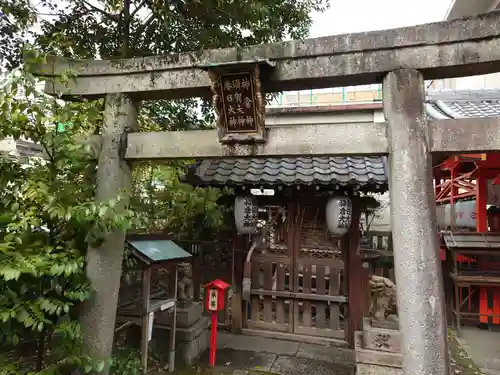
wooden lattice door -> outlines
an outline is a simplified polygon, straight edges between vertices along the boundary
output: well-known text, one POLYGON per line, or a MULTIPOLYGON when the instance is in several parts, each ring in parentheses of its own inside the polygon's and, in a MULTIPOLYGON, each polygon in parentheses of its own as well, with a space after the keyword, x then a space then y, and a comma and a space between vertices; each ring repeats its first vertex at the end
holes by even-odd
POLYGON ((293 334, 317 336, 345 340, 344 321, 347 309, 343 278, 344 272, 344 263, 338 242, 329 237, 324 221, 324 205, 308 206, 287 205, 289 206, 268 206, 260 211, 265 212, 261 225, 267 226, 267 246, 257 251, 252 257, 251 294, 247 316, 247 327, 253 329, 268 330, 293 334))
POLYGON ((291 284, 294 280, 293 273, 293 233, 291 229, 291 220, 289 206, 268 205, 259 209, 259 225, 264 229, 266 245, 256 250, 251 260, 251 290, 249 308, 247 316, 247 328, 293 333, 293 300, 292 293, 293 289, 291 284))
POLYGON ((294 274, 296 279, 293 284, 294 310, 294 333, 299 334, 325 337, 343 340, 346 339, 344 325, 347 312, 347 304, 346 289, 344 279, 344 261, 340 241, 331 237, 326 226, 325 213, 325 204, 311 206, 299 205, 295 218, 294 233, 294 274))

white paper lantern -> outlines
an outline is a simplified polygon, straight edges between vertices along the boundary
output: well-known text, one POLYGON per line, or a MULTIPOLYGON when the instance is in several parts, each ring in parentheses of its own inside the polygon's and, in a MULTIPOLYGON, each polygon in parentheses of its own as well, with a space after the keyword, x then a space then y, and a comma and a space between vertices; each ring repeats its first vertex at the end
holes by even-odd
POLYGON ((333 197, 328 200, 326 207, 326 221, 329 229, 333 236, 340 237, 346 234, 350 228, 352 215, 352 203, 349 197, 333 197))
POLYGON ((235 223, 238 234, 255 234, 257 231, 257 222, 258 208, 257 203, 255 197, 251 196, 240 196, 236 197, 234 207, 234 213, 235 223))

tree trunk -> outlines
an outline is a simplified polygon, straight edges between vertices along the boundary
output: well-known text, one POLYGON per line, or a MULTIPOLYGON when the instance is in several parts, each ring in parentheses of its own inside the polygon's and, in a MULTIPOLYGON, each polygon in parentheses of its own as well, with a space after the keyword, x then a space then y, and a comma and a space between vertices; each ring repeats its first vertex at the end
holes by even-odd
POLYGON ((130 51, 130 0, 124 0, 123 19, 122 26, 123 24, 123 38, 122 53, 122 57, 125 58, 129 57, 130 51))

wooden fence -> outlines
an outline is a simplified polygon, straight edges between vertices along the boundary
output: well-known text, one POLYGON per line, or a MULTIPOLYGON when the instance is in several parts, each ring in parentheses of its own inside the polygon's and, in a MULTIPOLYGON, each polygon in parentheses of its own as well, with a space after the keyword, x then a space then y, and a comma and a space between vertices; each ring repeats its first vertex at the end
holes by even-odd
MULTIPOLYGON (((233 245, 231 242, 211 241, 194 241, 182 240, 175 242, 180 246, 193 255, 192 265, 194 296, 194 301, 203 301, 203 286, 215 279, 220 279, 233 286, 233 277, 232 273, 233 263, 233 245)), ((231 327, 231 305, 230 301, 232 294, 231 287, 226 295, 226 310, 219 312, 219 325, 231 327)))

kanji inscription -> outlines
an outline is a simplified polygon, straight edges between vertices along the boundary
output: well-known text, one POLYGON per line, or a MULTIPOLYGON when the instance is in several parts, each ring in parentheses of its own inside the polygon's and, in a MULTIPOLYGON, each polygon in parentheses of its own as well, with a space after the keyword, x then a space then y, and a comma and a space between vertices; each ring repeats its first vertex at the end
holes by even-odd
POLYGON ((257 216, 257 208, 251 198, 247 198, 245 201, 244 212, 244 217, 243 226, 248 228, 253 226, 256 220, 257 216))
POLYGON ((232 144, 265 143, 267 135, 265 127, 265 95, 261 82, 261 70, 259 62, 235 62, 234 65, 224 66, 209 66, 207 70, 212 83, 211 88, 213 96, 213 104, 217 117, 218 136, 221 143, 232 144))
POLYGON ((346 199, 342 199, 339 203, 340 208, 339 213, 338 226, 339 228, 348 229, 350 226, 352 211, 351 213, 351 208, 346 199))
POLYGON ((234 74, 229 74, 221 75, 220 80, 221 97, 223 106, 223 114, 227 131, 228 133, 253 132, 257 132, 256 107, 256 101, 254 95, 253 77, 252 73, 238 73, 234 74))

